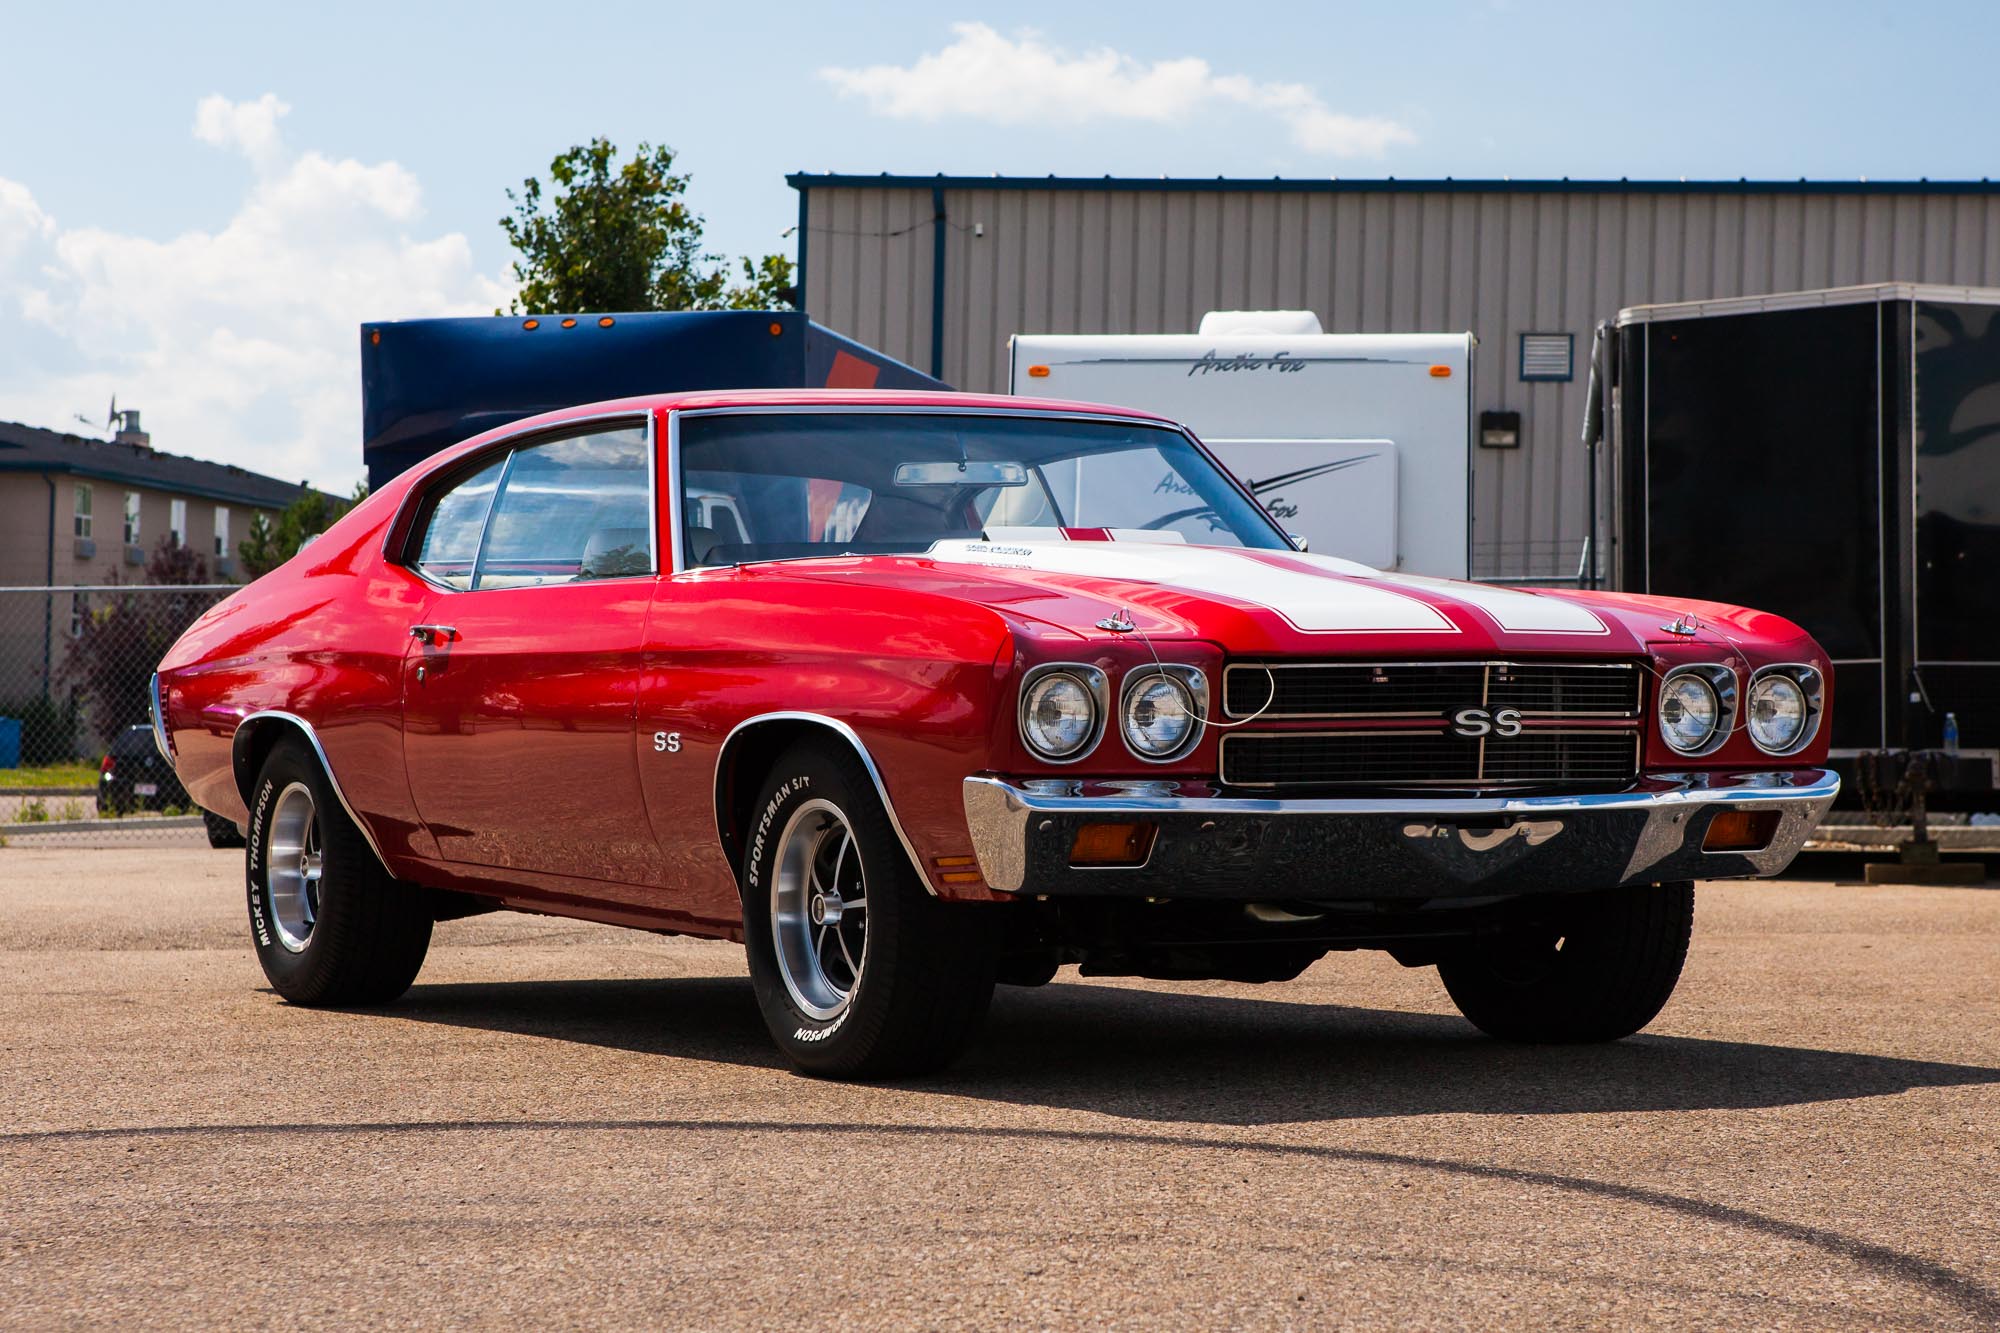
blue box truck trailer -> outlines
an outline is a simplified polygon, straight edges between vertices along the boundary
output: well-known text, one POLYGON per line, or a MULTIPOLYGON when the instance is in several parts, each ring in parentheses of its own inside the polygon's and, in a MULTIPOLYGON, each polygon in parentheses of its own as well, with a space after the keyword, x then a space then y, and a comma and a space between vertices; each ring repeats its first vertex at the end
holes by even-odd
POLYGON ((793 312, 731 311, 508 316, 370 322, 361 326, 364 455, 370 486, 378 486, 425 457, 474 434, 551 409, 644 393, 713 388, 948 388, 944 383, 793 312))

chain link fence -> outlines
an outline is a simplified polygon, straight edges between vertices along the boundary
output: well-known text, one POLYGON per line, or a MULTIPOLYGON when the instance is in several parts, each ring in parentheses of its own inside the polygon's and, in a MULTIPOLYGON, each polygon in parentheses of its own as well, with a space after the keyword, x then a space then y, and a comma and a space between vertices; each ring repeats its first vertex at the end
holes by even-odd
POLYGON ((169 646, 201 613, 239 587, 233 584, 0 587, 0 838, 13 847, 115 845, 154 842, 201 846, 208 842, 204 820, 171 770, 157 754, 150 733, 148 681, 169 646))

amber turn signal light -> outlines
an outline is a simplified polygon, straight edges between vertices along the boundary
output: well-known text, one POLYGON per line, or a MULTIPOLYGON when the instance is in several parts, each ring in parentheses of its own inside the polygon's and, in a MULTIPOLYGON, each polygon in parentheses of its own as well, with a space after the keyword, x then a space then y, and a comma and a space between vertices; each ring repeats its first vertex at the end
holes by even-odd
POLYGON ((1452 373, 1451 366, 1437 363, 1429 368, 1429 375, 1434 378, 1449 378, 1452 373))
POLYGON ((1037 364, 1029 366, 1027 374, 1032 378, 1047 378, 1050 374, 1050 368, 1046 365, 1037 364))
POLYGON ((1143 864, 1149 857, 1157 827, 1147 823, 1125 823, 1095 822, 1082 825, 1078 830, 1071 849, 1070 862, 1072 866, 1135 866, 1143 864))
POLYGON ((1769 846, 1777 830, 1780 814, 1776 811, 1747 812, 1737 811, 1724 811, 1715 815, 1708 826, 1703 843, 1703 851, 1759 851, 1769 846))

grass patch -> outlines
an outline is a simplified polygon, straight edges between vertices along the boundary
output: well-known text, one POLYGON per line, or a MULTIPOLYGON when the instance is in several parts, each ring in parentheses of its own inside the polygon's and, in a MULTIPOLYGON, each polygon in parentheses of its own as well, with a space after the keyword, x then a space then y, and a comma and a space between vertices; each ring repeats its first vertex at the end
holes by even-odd
POLYGON ((99 777, 98 765, 85 761, 74 761, 64 763, 6 769, 0 769, 0 792, 42 787, 80 787, 94 789, 99 777))

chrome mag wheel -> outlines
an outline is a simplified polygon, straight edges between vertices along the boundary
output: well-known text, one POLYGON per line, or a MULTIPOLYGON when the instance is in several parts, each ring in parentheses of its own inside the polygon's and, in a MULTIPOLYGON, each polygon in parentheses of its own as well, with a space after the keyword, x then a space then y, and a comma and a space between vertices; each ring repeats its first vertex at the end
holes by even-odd
POLYGON ((265 862, 270 913, 280 944, 293 953, 303 952, 311 940, 322 907, 320 899, 323 861, 320 827, 312 791, 302 782, 292 782, 278 795, 270 820, 265 862))
POLYGON ((777 967, 793 1002, 804 1012, 823 1022, 841 1015, 851 1002, 866 963, 867 923, 866 884, 858 845, 844 813, 830 801, 816 799, 801 804, 784 825, 773 861, 771 914, 777 967))

